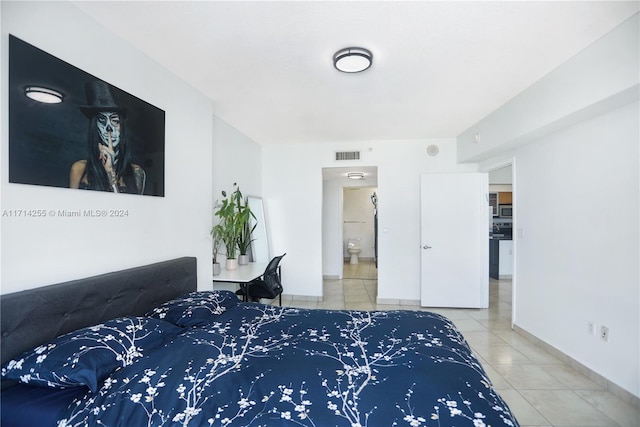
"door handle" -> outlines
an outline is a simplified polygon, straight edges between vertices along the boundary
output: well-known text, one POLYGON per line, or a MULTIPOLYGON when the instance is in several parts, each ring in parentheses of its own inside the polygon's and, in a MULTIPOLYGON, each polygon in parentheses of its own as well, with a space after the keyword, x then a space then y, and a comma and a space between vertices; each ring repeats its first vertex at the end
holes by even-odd
POLYGON ((423 248, 423 249, 427 250, 425 249, 430 249, 433 247, 426 245, 424 245, 423 248))

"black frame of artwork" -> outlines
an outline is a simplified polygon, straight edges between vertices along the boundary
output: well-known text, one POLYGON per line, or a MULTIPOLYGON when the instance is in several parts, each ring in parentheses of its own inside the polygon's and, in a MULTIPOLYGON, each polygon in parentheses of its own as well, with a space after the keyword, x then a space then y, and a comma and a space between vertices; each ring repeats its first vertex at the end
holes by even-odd
MULTIPOLYGON (((88 154, 87 141, 90 121, 80 108, 87 105, 86 84, 100 79, 49 54, 14 36, 9 34, 9 183, 69 188, 71 166, 78 160, 87 159, 88 154), (25 87, 40 86, 60 92, 64 97, 62 103, 52 104, 41 103, 25 96, 25 87)), ((143 195, 165 197, 165 112, 154 106, 112 85, 105 82, 121 107, 126 110, 126 117, 123 117, 132 163, 143 169, 146 177, 143 195)), ((126 64, 114 64, 104 60, 111 66, 126 67, 126 64)))

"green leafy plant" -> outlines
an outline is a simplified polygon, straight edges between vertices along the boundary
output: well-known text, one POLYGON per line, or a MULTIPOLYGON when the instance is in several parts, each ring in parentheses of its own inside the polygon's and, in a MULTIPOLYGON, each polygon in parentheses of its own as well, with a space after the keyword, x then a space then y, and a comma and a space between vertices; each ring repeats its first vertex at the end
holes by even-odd
POLYGON ((251 225, 251 218, 255 219, 255 215, 251 211, 248 202, 248 198, 243 198, 238 188, 237 192, 239 197, 236 200, 238 204, 238 219, 242 226, 241 231, 238 237, 238 248, 241 255, 246 255, 249 250, 251 243, 254 239, 251 237, 253 232, 257 225, 258 224, 251 225))
POLYGON ((238 252, 242 255, 246 255, 253 240, 251 236, 257 224, 251 225, 251 218, 255 219, 255 215, 252 213, 248 203, 248 198, 244 197, 239 187, 233 183, 234 191, 228 195, 226 191, 222 191, 223 198, 215 214, 220 218, 219 224, 213 227, 211 233, 214 240, 214 254, 216 238, 224 245, 226 253, 227 259, 235 259, 238 252))
POLYGON ((218 224, 213 226, 211 230, 211 234, 213 242, 213 264, 218 263, 217 258, 220 249, 223 243, 223 230, 222 225, 218 224))
MULTIPOLYGON (((233 196, 227 198, 227 192, 223 190, 222 195, 223 199, 215 215, 220 218, 220 223, 218 224, 221 228, 221 236, 225 251, 228 259, 234 259, 238 250, 238 236, 240 233, 241 228, 238 220, 236 200, 233 196)), ((232 184, 235 188, 236 183, 232 184)))

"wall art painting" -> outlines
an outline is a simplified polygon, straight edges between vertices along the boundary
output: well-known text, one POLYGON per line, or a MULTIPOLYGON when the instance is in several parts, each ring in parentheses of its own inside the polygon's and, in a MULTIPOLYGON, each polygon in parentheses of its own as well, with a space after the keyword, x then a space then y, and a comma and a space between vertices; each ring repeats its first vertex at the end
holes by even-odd
MULTIPOLYGON (((13 183, 164 197, 165 141, 165 112, 154 106, 11 35, 9 45, 9 182, 13 183)), ((104 61, 114 66, 118 66, 116 57, 104 61)))

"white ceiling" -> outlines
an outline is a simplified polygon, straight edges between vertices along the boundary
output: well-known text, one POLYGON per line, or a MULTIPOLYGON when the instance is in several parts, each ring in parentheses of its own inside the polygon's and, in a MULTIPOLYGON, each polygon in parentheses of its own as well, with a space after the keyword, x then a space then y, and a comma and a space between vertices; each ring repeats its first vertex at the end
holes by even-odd
POLYGON ((77 6, 210 98, 216 115, 260 144, 455 137, 638 11, 639 2, 469 1, 300 1, 296 2, 268 1, 214 1, 118 2, 76 1, 77 6), (365 47, 373 52, 374 62, 370 70, 357 74, 343 74, 333 68, 332 57, 337 50, 349 46, 365 47))

